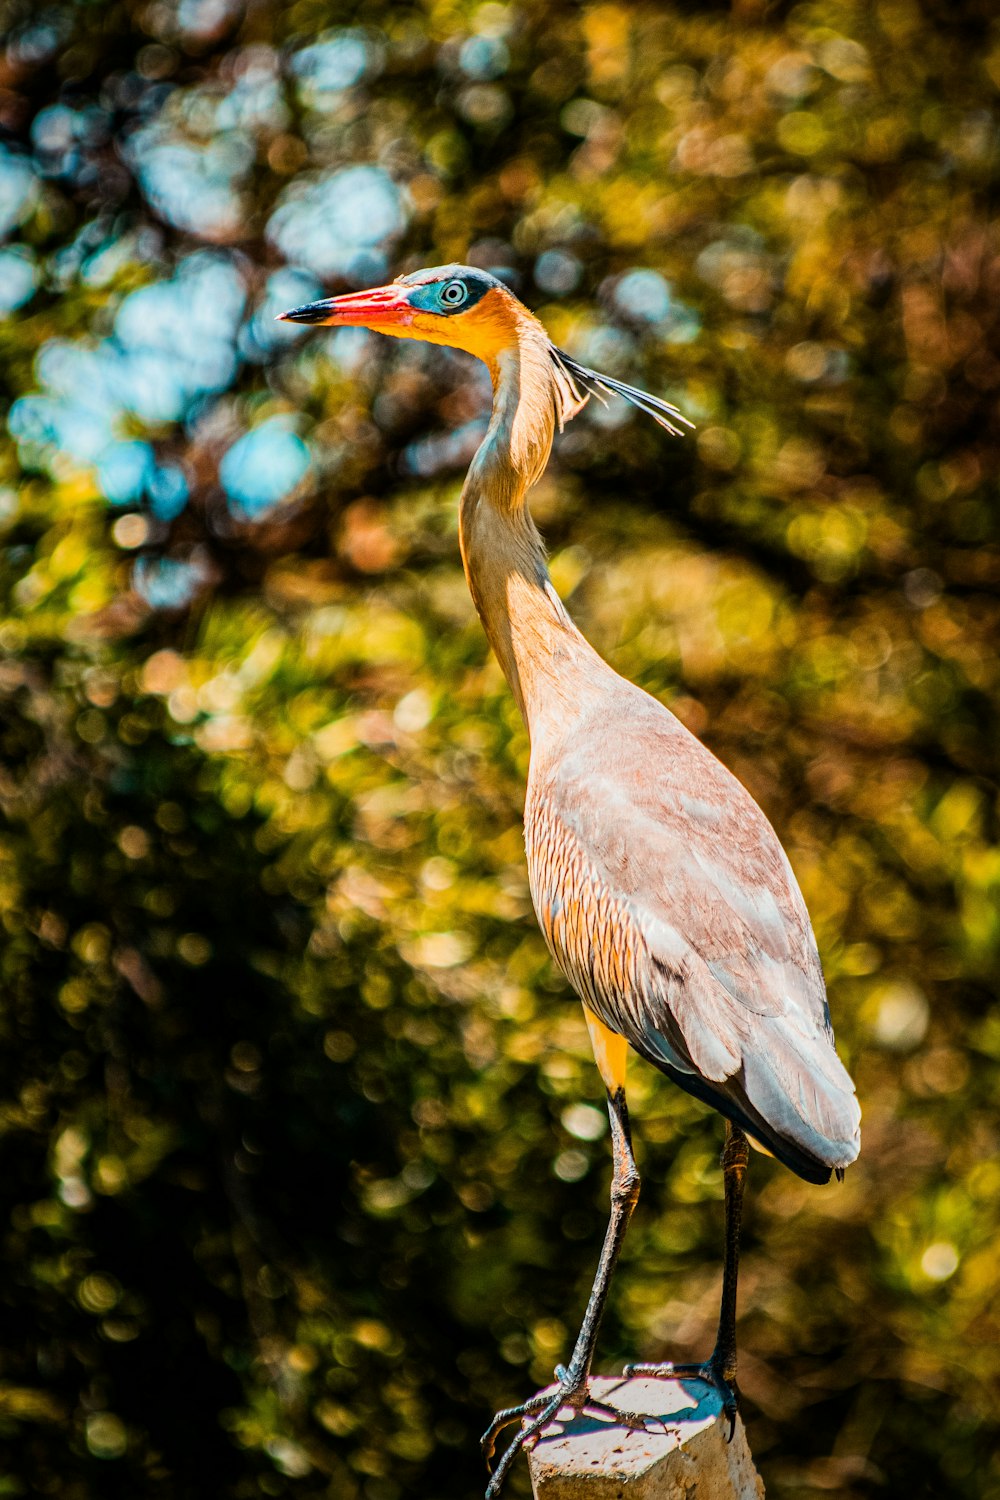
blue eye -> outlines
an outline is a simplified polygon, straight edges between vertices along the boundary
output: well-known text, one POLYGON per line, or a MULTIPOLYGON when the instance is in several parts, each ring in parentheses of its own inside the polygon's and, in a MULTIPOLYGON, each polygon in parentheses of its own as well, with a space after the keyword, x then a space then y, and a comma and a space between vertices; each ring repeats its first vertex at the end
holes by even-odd
POLYGON ((446 284, 439 293, 439 299, 442 305, 451 311, 464 304, 469 294, 465 283, 460 280, 455 280, 446 284))

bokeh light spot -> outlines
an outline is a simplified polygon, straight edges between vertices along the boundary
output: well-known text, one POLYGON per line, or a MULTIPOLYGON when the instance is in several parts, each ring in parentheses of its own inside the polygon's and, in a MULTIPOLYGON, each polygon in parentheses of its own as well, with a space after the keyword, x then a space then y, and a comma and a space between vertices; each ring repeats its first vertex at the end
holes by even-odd
POLYGON ((0 251, 0 313, 11 313, 29 301, 38 283, 38 272, 36 258, 29 248, 22 246, 13 246, 0 251))
POLYGON ((959 1263, 959 1257, 955 1246, 949 1242, 941 1241, 932 1244, 926 1249, 921 1259, 921 1269, 928 1278, 935 1281, 943 1281, 949 1279, 957 1270, 959 1263))
POLYGON ((115 505, 123 505, 135 501, 143 494, 155 468, 153 450, 149 444, 138 440, 113 443, 103 450, 97 465, 97 478, 102 491, 109 502, 115 505))
POLYGON ((105 1411, 91 1414, 86 1421, 86 1436, 87 1446, 91 1454, 98 1458, 110 1460, 120 1458, 125 1454, 128 1444, 126 1428, 121 1419, 113 1413, 105 1411))
POLYGON ((0 145, 0 237, 4 237, 25 220, 30 213, 36 198, 37 180, 35 171, 29 160, 0 145))
POLYGON ((298 51, 292 59, 292 69, 300 81, 300 89, 307 103, 314 107, 330 107, 331 97, 358 84, 379 56, 372 39, 359 29, 344 29, 325 34, 318 40, 298 51))
POLYGON ((569 252, 558 249, 544 251, 536 260, 533 274, 536 285, 543 291, 553 295, 564 295, 575 290, 580 283, 583 268, 578 258, 569 252))
POLYGON ((387 264, 385 250, 404 229, 406 220, 401 194, 389 175, 379 166, 350 166, 313 180, 296 182, 285 191, 268 224, 268 236, 290 261, 301 263, 321 277, 340 275, 360 279, 384 275, 387 264))
POLYGON ((289 428, 287 418, 272 418, 239 439, 226 453, 220 465, 220 478, 227 494, 240 513, 249 518, 256 518, 270 510, 288 496, 305 476, 310 464, 310 452, 304 441, 289 428))

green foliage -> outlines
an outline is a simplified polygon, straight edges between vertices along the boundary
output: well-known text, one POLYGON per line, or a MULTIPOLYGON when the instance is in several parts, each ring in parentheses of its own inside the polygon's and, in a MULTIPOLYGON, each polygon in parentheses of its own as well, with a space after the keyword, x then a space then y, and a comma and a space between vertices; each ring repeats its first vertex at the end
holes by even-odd
MULTIPOLYGON (((7 0, 0 159, 0 344, 8 428, 0 439, 0 915, 2 919, 0 1493, 64 1497, 469 1496, 481 1482, 475 1439, 493 1409, 544 1383, 576 1333, 604 1224, 609 1167, 600 1088, 578 1006, 551 967, 530 911, 520 830, 527 738, 468 601, 454 534, 457 493, 489 389, 464 359, 425 347, 273 328, 272 314, 312 295, 454 258, 508 269, 569 352, 675 399, 699 430, 680 445, 626 411, 586 411, 562 437, 534 505, 575 618, 616 667, 665 699, 748 784, 782 835, 815 920, 840 1046, 864 1102, 863 1156, 842 1187, 812 1188, 760 1157, 752 1162, 741 1301, 742 1385, 751 1440, 772 1495, 998 1496, 998 809, 1000 532, 997 523, 1000 243, 989 197, 996 173, 1000 35, 990 7, 816 2, 788 7, 420 3, 18 3, 7 0)), ((598 1358, 703 1355, 713 1336, 721 1263, 720 1122, 637 1062, 629 1088, 644 1186, 598 1358)))

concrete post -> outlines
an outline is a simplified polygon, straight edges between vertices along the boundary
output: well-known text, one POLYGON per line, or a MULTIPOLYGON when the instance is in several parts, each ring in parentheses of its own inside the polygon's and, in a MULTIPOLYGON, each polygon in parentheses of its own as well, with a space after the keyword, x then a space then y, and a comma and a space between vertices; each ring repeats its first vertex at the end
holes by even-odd
POLYGON ((528 1457, 535 1500, 763 1500, 764 1488, 753 1464, 740 1418, 731 1444, 726 1441, 729 1428, 718 1393, 703 1380, 637 1377, 624 1379, 596 1377, 591 1381, 591 1397, 623 1414, 635 1414, 634 1424, 588 1406, 579 1411, 564 1407, 529 1452, 528 1457))

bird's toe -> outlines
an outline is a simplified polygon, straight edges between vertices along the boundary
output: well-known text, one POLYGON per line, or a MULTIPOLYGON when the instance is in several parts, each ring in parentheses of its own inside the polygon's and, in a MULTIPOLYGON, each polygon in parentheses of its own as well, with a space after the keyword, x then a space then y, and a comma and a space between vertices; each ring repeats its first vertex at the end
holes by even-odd
POLYGON ((519 1451, 539 1437, 547 1425, 555 1419, 562 1408, 569 1406, 580 1409, 588 1405, 589 1382, 562 1365, 555 1370, 556 1386, 537 1393, 522 1404, 498 1411, 481 1439, 481 1446, 488 1468, 493 1457, 497 1436, 506 1427, 520 1420, 521 1429, 505 1449, 492 1473, 486 1492, 486 1500, 495 1500, 519 1451))
POLYGON ((713 1388, 719 1394, 723 1414, 729 1421, 728 1443, 732 1441, 734 1435, 739 1404, 739 1394, 734 1372, 727 1371, 721 1358, 714 1354, 708 1360, 700 1363, 676 1363, 671 1361, 656 1363, 634 1363, 626 1365, 622 1371, 625 1378, 645 1376, 686 1380, 699 1380, 713 1388))

